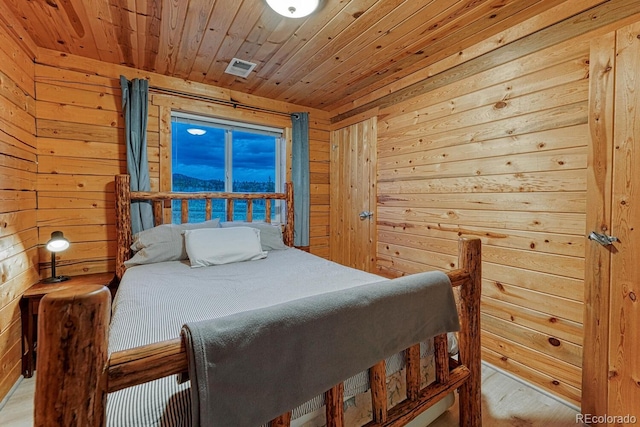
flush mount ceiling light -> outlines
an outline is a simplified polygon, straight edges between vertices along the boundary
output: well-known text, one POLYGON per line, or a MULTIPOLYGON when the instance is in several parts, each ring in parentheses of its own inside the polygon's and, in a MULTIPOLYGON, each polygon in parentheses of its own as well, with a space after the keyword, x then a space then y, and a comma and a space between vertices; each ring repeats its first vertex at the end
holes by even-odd
POLYGON ((205 134, 206 132, 206 130, 198 128, 190 128, 186 130, 189 134, 197 136, 201 136, 205 134))
POLYGON ((320 0, 266 0, 269 6, 280 15, 291 18, 299 18, 304 17, 312 13, 317 9, 320 0))

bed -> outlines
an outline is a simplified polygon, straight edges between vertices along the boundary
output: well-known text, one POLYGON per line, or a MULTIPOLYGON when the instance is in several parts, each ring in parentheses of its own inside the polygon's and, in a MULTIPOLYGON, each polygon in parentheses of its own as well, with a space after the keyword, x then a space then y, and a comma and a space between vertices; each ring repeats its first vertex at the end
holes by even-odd
MULTIPOLYGON (((247 221, 252 223, 254 203, 260 203, 268 224, 280 201, 291 207, 293 197, 289 184, 283 194, 253 195, 223 194, 130 193, 128 175, 118 175, 116 179, 118 240, 116 277, 123 280, 113 305, 110 342, 109 327, 112 310, 108 291, 97 286, 82 293, 62 291, 42 300, 35 417, 36 425, 105 425, 132 425, 132 421, 119 418, 125 405, 139 410, 137 425, 178 425, 189 418, 168 408, 167 403, 189 402, 189 382, 178 384, 175 375, 196 375, 187 355, 190 341, 178 337, 183 323, 202 321, 211 312, 223 319, 239 314, 254 313, 311 298, 323 299, 327 295, 355 289, 362 293, 380 281, 380 277, 333 264, 293 248, 278 248, 259 260, 194 269, 181 260, 131 267, 125 276, 125 261, 131 259, 130 200, 150 200, 153 204, 156 224, 163 224, 166 201, 179 199, 182 221, 188 220, 188 199, 201 198, 205 201, 206 220, 212 221, 212 200, 225 199, 228 220, 233 220, 234 200, 242 199, 247 221), (149 318, 135 302, 152 293, 162 296, 151 302, 163 319, 149 318), (205 291, 195 290, 197 281, 210 282, 213 270, 218 279, 228 283, 205 291), (163 382, 174 391, 166 397, 148 399, 163 382), (236 300, 224 299, 228 288, 242 287, 242 297, 236 300), (247 277, 247 283, 237 284, 238 269, 247 277), (181 277, 182 288, 174 287, 171 277, 181 277), (150 414, 155 420, 150 423, 142 422, 150 414), (301 267, 283 271, 282 265, 301 267), (268 284, 260 277, 277 278, 268 284)), ((352 402, 366 390, 370 400, 371 425, 403 426, 458 388, 460 397, 460 425, 480 425, 480 352, 479 341, 480 243, 475 240, 460 240, 460 268, 446 275, 453 287, 459 289, 458 312, 460 327, 457 358, 450 357, 448 336, 442 332, 433 339, 433 358, 424 358, 426 345, 413 342, 401 354, 385 354, 383 359, 359 368, 365 375, 343 377, 310 402, 293 405, 280 415, 263 420, 272 426, 285 426, 320 412, 327 426, 342 426, 345 421, 345 401, 352 402), (435 381, 427 385, 425 379, 425 360, 431 360, 435 381), (398 396, 388 396, 388 382, 401 384, 404 389, 398 396)), ((293 214, 287 208, 282 234, 287 245, 291 247, 293 238, 293 214)), ((281 381, 271 380, 274 390, 281 381)), ((348 412, 346 419, 354 423, 348 412)))

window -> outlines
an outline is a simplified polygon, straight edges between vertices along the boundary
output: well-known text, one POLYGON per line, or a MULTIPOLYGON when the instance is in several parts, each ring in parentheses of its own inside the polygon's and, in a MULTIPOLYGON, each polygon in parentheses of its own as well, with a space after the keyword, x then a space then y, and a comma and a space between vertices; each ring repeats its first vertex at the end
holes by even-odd
MULTIPOLYGON (((213 192, 283 192, 284 150, 285 145, 281 129, 267 127, 178 113, 172 113, 172 190, 186 192, 208 191, 213 192)), ((189 201, 189 222, 203 221, 205 217, 205 201, 189 201)), ((221 200, 213 200, 213 218, 226 219, 226 204, 221 200)), ((234 220, 246 220, 246 201, 236 200, 234 206, 234 220)), ((253 201, 253 216, 256 221, 263 221, 265 208, 264 201, 253 201)), ((172 210, 174 223, 180 222, 180 203, 175 201, 172 210)), ((280 219, 281 210, 278 204, 272 211, 272 222, 280 219)))

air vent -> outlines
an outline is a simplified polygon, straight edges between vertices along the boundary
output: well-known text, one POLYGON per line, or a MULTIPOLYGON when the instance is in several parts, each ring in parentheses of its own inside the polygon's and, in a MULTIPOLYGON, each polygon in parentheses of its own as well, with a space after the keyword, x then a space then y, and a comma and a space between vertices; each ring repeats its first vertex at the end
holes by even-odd
POLYGON ((224 72, 226 73, 238 76, 245 78, 248 77, 251 72, 256 66, 257 64, 235 58, 233 58, 224 72))

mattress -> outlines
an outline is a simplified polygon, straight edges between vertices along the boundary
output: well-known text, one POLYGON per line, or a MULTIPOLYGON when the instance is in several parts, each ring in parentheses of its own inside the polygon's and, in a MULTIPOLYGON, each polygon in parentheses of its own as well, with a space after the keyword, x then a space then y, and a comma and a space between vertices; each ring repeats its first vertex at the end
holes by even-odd
MULTIPOLYGON (((327 292, 379 281, 379 276, 339 265, 296 249, 292 249, 271 251, 266 259, 210 267, 192 268, 185 262, 175 261, 130 267, 123 277, 113 304, 109 343, 109 353, 160 341, 177 338, 183 323, 225 316, 327 292)), ((190 426, 190 406, 189 383, 179 384, 175 376, 171 376, 109 394, 107 401, 107 418, 109 426, 166 426, 171 427, 190 426)), ((351 397, 368 389, 368 375, 364 373, 345 382, 345 396, 351 397)), ((294 418, 317 409, 323 405, 322 395, 294 410, 294 418)), ((403 368, 402 354, 388 359, 387 374, 391 375, 403 368)), ((422 345, 422 354, 427 355, 428 346, 422 345)))

